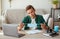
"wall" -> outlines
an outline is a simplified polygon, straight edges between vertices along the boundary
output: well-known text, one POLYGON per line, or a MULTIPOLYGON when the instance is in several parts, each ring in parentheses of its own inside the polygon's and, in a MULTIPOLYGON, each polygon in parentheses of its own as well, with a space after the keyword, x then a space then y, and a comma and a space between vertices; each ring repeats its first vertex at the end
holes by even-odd
MULTIPOLYGON (((12 4, 11 9, 25 9, 26 6, 30 4, 31 5, 32 5, 37 9, 45 9, 49 14, 51 7, 52 7, 50 2, 52 1, 50 0, 12 0, 12 4)), ((3 11, 9 9, 10 8, 9 5, 10 7, 8 0, 2 0, 2 6, 3 8, 2 9, 3 11)))
POLYGON ((1 0, 0 1, 0 16, 1 14, 1 0))

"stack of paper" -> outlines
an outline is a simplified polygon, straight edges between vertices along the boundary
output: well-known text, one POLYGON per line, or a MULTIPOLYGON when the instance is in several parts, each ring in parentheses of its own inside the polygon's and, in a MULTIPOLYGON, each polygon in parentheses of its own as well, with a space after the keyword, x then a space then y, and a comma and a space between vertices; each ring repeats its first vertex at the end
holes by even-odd
POLYGON ((30 30, 25 32, 28 34, 33 34, 40 33, 42 31, 40 30, 30 30))

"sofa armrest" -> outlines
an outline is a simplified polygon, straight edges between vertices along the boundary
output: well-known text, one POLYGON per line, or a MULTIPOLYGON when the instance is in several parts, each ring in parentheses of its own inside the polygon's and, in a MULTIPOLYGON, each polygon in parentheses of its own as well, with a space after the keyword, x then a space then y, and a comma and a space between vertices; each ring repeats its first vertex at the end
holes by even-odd
POLYGON ((7 23, 4 16, 0 16, 0 27, 2 27, 2 25, 7 23))
POLYGON ((2 24, 7 24, 7 21, 5 17, 3 17, 2 24))
POLYGON ((53 29, 53 18, 49 18, 48 22, 48 26, 52 29, 53 29))

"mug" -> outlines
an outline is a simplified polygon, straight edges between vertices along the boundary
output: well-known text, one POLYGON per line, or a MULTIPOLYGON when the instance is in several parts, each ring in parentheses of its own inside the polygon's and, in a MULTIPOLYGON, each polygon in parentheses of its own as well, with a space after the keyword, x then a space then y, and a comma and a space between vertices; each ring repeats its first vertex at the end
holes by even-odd
POLYGON ((59 26, 54 26, 54 31, 57 32, 59 31, 59 26))

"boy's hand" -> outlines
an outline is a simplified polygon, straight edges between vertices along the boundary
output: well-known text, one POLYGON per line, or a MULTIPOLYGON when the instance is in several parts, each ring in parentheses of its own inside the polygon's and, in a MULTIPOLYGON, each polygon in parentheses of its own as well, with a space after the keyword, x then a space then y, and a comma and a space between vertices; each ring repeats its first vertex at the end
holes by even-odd
POLYGON ((18 31, 21 31, 24 26, 24 23, 19 23, 21 24, 17 27, 18 31))
POLYGON ((41 24, 41 28, 45 30, 47 30, 48 29, 45 23, 43 24, 41 24))

